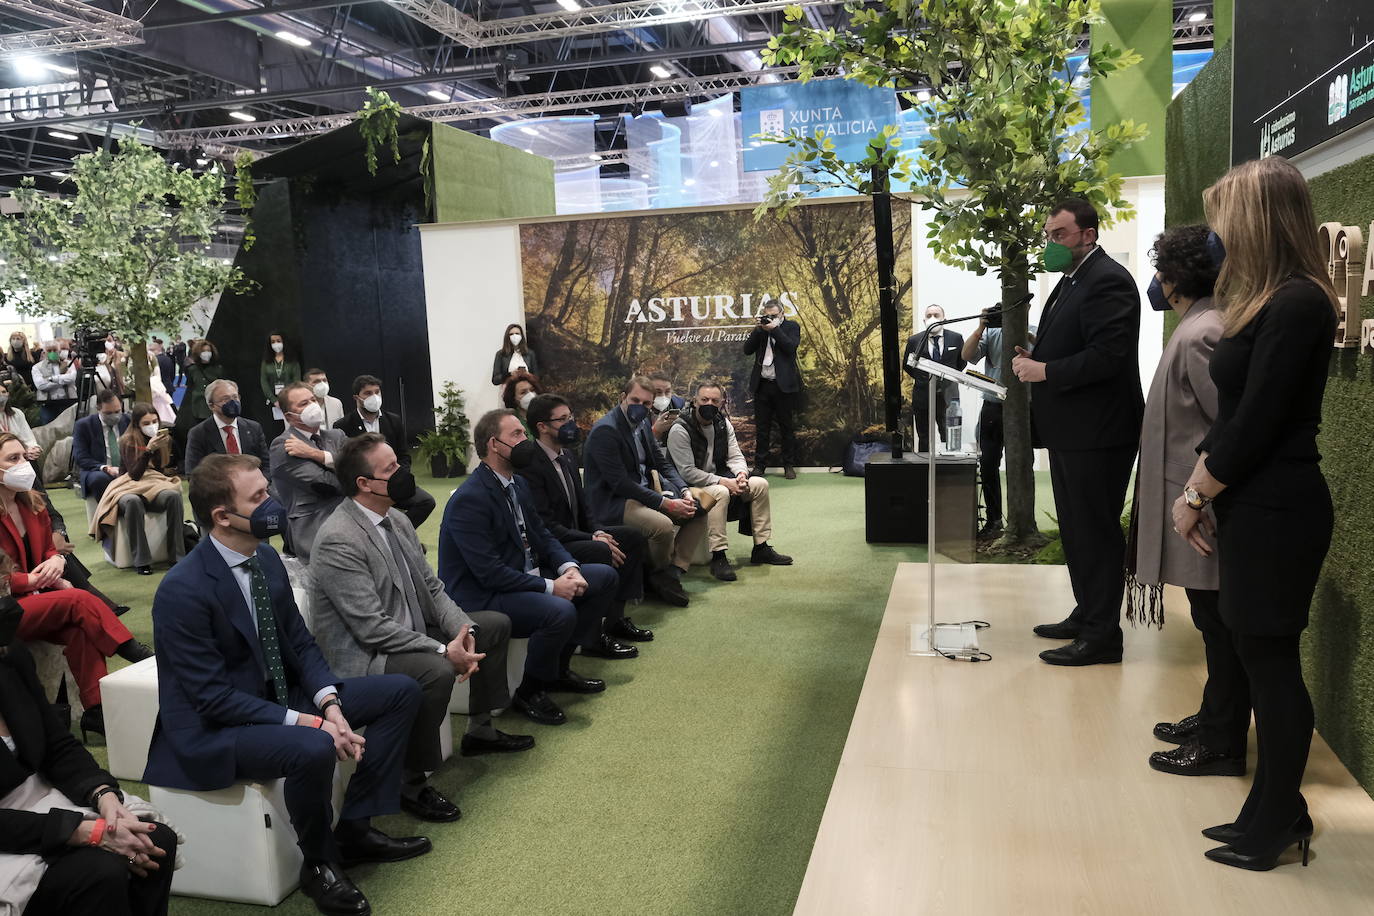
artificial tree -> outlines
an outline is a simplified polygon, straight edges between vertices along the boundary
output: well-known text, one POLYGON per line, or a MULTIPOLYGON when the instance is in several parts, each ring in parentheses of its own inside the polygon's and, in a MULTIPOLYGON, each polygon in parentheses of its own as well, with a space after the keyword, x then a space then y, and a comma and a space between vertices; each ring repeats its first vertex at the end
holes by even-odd
POLYGON ((209 254, 208 248, 224 215, 225 175, 215 166, 201 175, 166 162, 158 152, 134 139, 124 139, 116 152, 103 150, 75 157, 71 172, 73 196, 53 196, 39 191, 29 177, 11 194, 21 213, 0 218, 0 253, 6 261, 0 301, 27 315, 56 316, 76 327, 112 330, 131 343, 136 399, 151 401, 146 342, 155 331, 179 328, 190 316, 196 302, 247 282, 236 268, 209 254))
MULTIPOLYGON (((1087 116, 1070 74, 1070 60, 1092 24, 1102 21, 1100 0, 888 0, 880 4, 846 3, 847 26, 821 30, 803 24, 801 8, 788 8, 783 33, 771 39, 763 58, 771 65, 798 65, 802 81, 834 69, 868 86, 894 88, 924 115, 930 134, 914 157, 903 156, 897 127, 889 125, 869 143, 864 160, 844 161, 826 136, 795 134, 773 139, 793 147, 787 163, 771 180, 762 210, 784 210, 819 189, 841 188, 882 199, 896 185, 909 184, 912 199, 931 214, 927 244, 941 262, 982 275, 995 270, 1000 280, 1002 306, 1011 307, 1026 295, 1031 272, 1031 258, 1042 246, 1042 225, 1053 203, 1070 196, 1084 197, 1095 205, 1106 223, 1135 215, 1122 194, 1123 177, 1110 171, 1111 156, 1146 136, 1145 126, 1126 121, 1095 130, 1082 125, 1087 116)), ((1013 344, 1028 340, 1027 310, 1012 308, 1003 317, 1002 379, 1009 389, 1003 418, 1007 471, 1007 518, 1002 547, 1020 547, 1042 541, 1035 520, 1035 493, 1028 392, 1011 371, 1013 344)), ((1085 51, 1078 74, 1097 80, 1140 61, 1138 55, 1103 42, 1085 51)))

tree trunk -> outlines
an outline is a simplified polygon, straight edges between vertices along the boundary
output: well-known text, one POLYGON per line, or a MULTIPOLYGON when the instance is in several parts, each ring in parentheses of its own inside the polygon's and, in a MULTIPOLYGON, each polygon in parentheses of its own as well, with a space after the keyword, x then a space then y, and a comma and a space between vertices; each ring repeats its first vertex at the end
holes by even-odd
POLYGON ((132 363, 134 382, 134 401, 151 404, 152 400, 150 381, 151 374, 145 341, 136 341, 131 343, 130 359, 132 363))
MULTIPOLYGON (((1010 309, 1003 316, 1001 378, 1008 391, 1003 414, 1004 451, 1007 471, 1005 533, 1000 546, 1021 546, 1033 544, 1041 538, 1035 519, 1035 495, 1034 456, 1032 443, 1029 388, 1018 380, 1011 368, 1016 346, 1028 343, 1028 305, 1010 309)), ((1026 296, 1029 270, 1026 252, 1022 249, 1004 248, 1001 278, 1001 304, 1005 310, 1026 296)))

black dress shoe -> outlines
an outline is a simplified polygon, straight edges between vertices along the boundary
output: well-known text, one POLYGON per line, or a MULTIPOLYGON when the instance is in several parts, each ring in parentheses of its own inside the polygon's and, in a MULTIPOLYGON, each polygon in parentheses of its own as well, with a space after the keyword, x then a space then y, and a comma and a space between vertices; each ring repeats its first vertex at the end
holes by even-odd
POLYGON ((153 650, 135 639, 130 639, 116 647, 116 654, 127 661, 135 663, 154 657, 153 650))
POLYGON ((547 685, 547 689, 551 691, 568 692, 583 694, 591 694, 603 692, 606 688, 605 680, 584 677, 573 671, 569 670, 556 680, 547 685))
POLYGON ((336 829, 335 835, 341 861, 345 867, 356 864, 400 861, 426 854, 433 849, 429 839, 423 836, 401 837, 391 837, 374 827, 369 827, 362 831, 345 833, 336 829))
POLYGON ((1062 639, 1073 640, 1078 638, 1080 630, 1078 625, 1067 619, 1058 623, 1038 625, 1033 628, 1033 633, 1037 636, 1049 639, 1062 639))
POLYGON ((795 480, 797 476, 797 473, 794 467, 790 466, 784 466, 784 477, 788 480, 795 480))
POLYGON ((1094 645, 1082 639, 1077 639, 1066 646, 1041 652, 1038 656, 1048 664, 1063 666, 1084 666, 1098 664, 1113 664, 1122 662, 1123 653, 1121 645, 1094 645))
POLYGON ((1000 536, 1004 530, 1003 523, 999 520, 995 521, 989 521, 976 533, 976 540, 991 540, 1000 536))
POLYGON ((607 635, 633 641, 645 642, 654 640, 654 634, 652 630, 641 628, 635 625, 629 617, 624 617, 607 624, 605 628, 607 635))
POLYGON ((1200 718, 1198 714, 1192 714, 1176 723, 1162 722, 1156 724, 1153 730, 1154 736, 1160 740, 1180 745, 1187 744, 1196 736, 1200 726, 1200 718))
POLYGON ((512 699, 512 706, 521 712, 529 719, 538 724, 553 726, 564 724, 566 720, 566 715, 548 695, 545 691, 540 690, 523 696, 517 693, 512 699))
POLYGON ((461 819, 461 810, 432 786, 424 785, 416 796, 412 797, 402 792, 400 801, 402 809, 413 816, 429 822, 452 822, 461 819))
MULTIPOLYGON (((105 728, 102 705, 97 705, 85 708, 80 716, 79 727, 82 734, 82 744, 88 743, 87 732, 93 732, 103 737, 105 733, 105 728)), ((67 709, 68 723, 71 709, 67 709)))
POLYGON ((152 566, 146 565, 136 566, 136 572, 140 575, 148 576, 153 574, 152 566))
POLYGON ((731 564, 725 554, 721 554, 713 555, 710 561, 709 570, 712 576, 721 581, 730 582, 737 580, 737 576, 731 564))
POLYGON ((1170 750, 1151 753, 1148 761, 1151 768, 1161 772, 1187 776, 1244 776, 1247 767, 1246 758, 1223 755, 1204 748, 1196 741, 1170 750))
POLYGON ((130 606, 124 605, 118 605, 112 610, 116 617, 122 616, 130 610, 130 606))
POLYGON ((341 864, 334 863, 303 864, 300 873, 300 890, 313 901, 318 911, 329 916, 371 916, 370 903, 344 872, 341 864))
POLYGON ((793 564, 793 557, 781 554, 766 542, 754 546, 751 555, 750 562, 754 565, 773 565, 784 566, 793 564))
POLYGON ((664 569, 650 574, 647 579, 647 583, 652 592, 668 604, 678 607, 688 607, 689 599, 680 582, 664 569))
POLYGON ((1239 840, 1243 833, 1232 824, 1225 824, 1203 829, 1201 832, 1203 836, 1221 843, 1229 845, 1239 840))
POLYGON ((1240 852, 1230 845, 1221 846, 1205 852, 1206 857, 1222 864, 1253 871, 1268 871, 1276 867, 1280 856, 1292 845, 1297 844, 1302 854, 1302 865, 1306 867, 1309 861, 1310 843, 1315 828, 1308 813, 1304 812, 1292 827, 1261 852, 1250 854, 1240 852))
POLYGON ((497 738, 487 739, 471 734, 464 735, 461 741, 460 750, 462 756, 474 756, 490 753, 511 753, 524 751, 535 747, 535 740, 532 736, 522 735, 512 735, 496 730, 497 738))
POLYGON ((638 657, 639 651, 636 647, 623 645, 610 636, 603 634, 591 645, 580 646, 582 655, 615 660, 629 659, 638 657))

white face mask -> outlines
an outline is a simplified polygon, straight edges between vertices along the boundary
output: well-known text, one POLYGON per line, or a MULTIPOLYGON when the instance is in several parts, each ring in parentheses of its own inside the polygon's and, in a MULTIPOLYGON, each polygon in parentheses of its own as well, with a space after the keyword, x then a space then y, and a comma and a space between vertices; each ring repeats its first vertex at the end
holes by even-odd
POLYGON ((272 342, 271 347, 272 351, 279 354, 283 352, 284 348, 284 344, 279 341, 277 342, 272 342))
POLYGON ((106 341, 104 345, 106 351, 112 351, 116 348, 116 344, 112 341, 106 341))
POLYGON ((0 480, 6 486, 13 490, 20 492, 26 492, 32 489, 36 479, 36 473, 31 463, 26 460, 21 462, 5 470, 0 480))
POLYGON ((211 351, 206 350, 200 353, 199 358, 202 363, 206 363, 210 362, 212 355, 211 351))
POLYGON ((159 430, 159 425, 155 423, 150 423, 139 426, 144 435, 150 439, 154 437, 159 430))
POLYGON ((658 396, 654 398, 653 405, 655 411, 662 413, 670 407, 671 403, 671 398, 668 396, 658 396))
POLYGON ((69 358, 69 350, 65 349, 61 349, 59 353, 61 359, 65 360, 69 358))
POLYGON ((381 410, 382 402, 382 398, 380 394, 372 394, 363 399, 362 403, 364 410, 370 413, 377 413, 381 410))
POLYGON ((522 410, 527 410, 530 404, 534 399, 536 395, 532 392, 526 392, 519 400, 519 404, 522 410))
POLYGON ((107 360, 107 354, 101 353, 97 355, 97 363, 104 364, 107 360))
POLYGON ((310 403, 299 415, 300 423, 312 430, 317 430, 324 424, 325 416, 323 409, 317 403, 310 403))
POLYGON ((327 381, 322 381, 314 384, 313 391, 316 397, 323 398, 329 394, 330 389, 327 381))
POLYGON ((15 338, 10 341, 12 349, 18 350, 23 347, 23 339, 15 338))
POLYGON ((517 333, 509 334, 509 339, 512 346, 518 347, 521 343, 523 339, 522 335, 517 333))

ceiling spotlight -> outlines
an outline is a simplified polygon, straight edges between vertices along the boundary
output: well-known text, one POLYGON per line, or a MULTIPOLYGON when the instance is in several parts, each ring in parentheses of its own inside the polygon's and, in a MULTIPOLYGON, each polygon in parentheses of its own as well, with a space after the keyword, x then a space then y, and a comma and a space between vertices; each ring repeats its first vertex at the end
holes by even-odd
POLYGON ((924 103, 929 102, 932 96, 930 90, 922 89, 917 92, 916 95, 918 102, 924 103))
POLYGON ((565 10, 570 12, 574 12, 582 9, 582 5, 576 1, 578 0, 558 0, 558 4, 565 10))
POLYGON ((715 168, 719 166, 719 162, 714 160, 709 163, 709 167, 714 168, 715 168))
POLYGON ((589 155, 589 159, 593 161, 598 161, 596 162, 602 161, 603 157, 599 154, 594 153, 589 155))
POLYGON ((280 30, 275 33, 275 37, 284 42, 299 48, 305 48, 311 46, 311 41, 304 37, 296 34, 288 30, 280 30))
POLYGON ((646 180, 650 179, 650 175, 646 173, 642 173, 639 177, 646 180))
POLYGON ((709 109, 709 115, 712 117, 718 118, 723 116, 723 112, 717 108, 709 109))
POLYGON ((655 64, 650 67, 650 72, 657 78, 665 79, 672 76, 672 72, 666 67, 660 64, 655 64))
POLYGON ((1198 23, 1204 21, 1208 16, 1207 12, 1203 9, 1195 9, 1188 17, 1188 22, 1193 23, 1198 23))
POLYGON ((534 128, 527 125, 522 125, 520 129, 522 132, 532 136, 538 136, 539 132, 534 128))
MULTIPOLYGON (((71 177, 69 172, 60 170, 55 170, 48 173, 53 177, 66 180, 71 177)), ((52 261, 56 259, 55 257, 51 257, 52 261)))
POLYGON ((71 140, 73 141, 79 139, 78 135, 63 131, 57 130, 49 130, 49 135, 54 138, 64 140, 71 140))
POLYGON ((31 81, 42 80, 48 76, 50 65, 40 58, 32 56, 19 56, 12 59, 11 63, 15 72, 22 80, 31 81))
POLYGON ((255 116, 247 112, 239 110, 234 110, 229 112, 229 116, 243 122, 253 122, 257 120, 255 116))
POLYGON ((696 181, 694 178, 686 178, 683 182, 685 186, 691 186, 695 185, 696 181))
POLYGON ((427 91, 428 96, 441 102, 445 102, 449 100, 448 94, 442 91, 436 89, 427 91))

